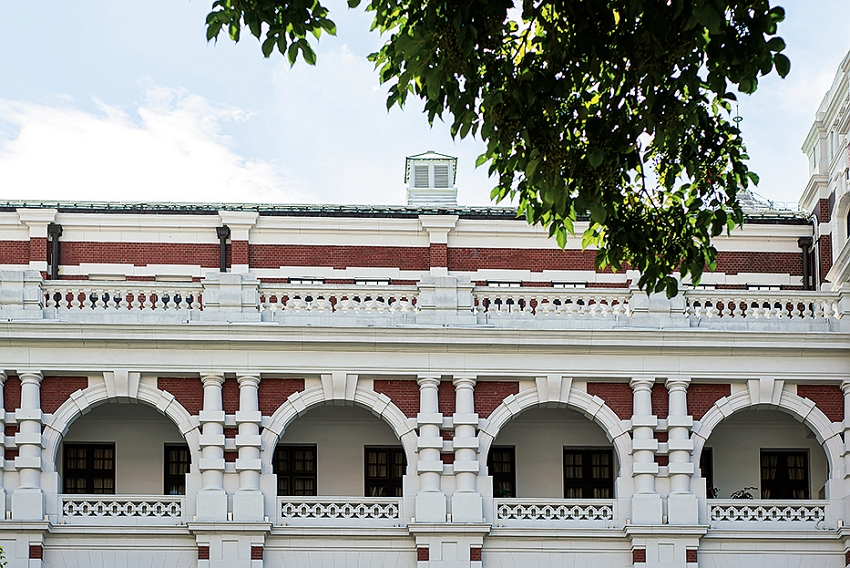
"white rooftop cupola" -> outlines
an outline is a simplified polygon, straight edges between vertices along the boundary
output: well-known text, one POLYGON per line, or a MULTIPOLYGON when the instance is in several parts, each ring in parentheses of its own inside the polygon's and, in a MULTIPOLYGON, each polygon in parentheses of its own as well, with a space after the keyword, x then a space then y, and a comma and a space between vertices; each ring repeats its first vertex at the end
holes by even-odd
POLYGON ((422 154, 406 157, 406 164, 405 182, 407 186, 407 206, 444 206, 453 207, 457 206, 457 191, 455 185, 457 158, 429 151, 422 154))

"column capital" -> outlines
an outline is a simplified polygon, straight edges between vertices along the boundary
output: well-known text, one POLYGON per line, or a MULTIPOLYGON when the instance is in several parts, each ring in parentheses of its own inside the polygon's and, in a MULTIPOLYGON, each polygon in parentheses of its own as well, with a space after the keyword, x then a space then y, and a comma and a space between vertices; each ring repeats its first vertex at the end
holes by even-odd
POLYGON ((691 381, 690 377, 671 377, 666 379, 665 384, 667 390, 671 392, 678 391, 686 391, 691 381))
POLYGON ((240 388, 244 387, 252 386, 257 387, 261 381, 261 377, 259 373, 239 372, 237 375, 237 380, 240 388))
POLYGON ((417 383, 421 389, 428 388, 438 388, 441 381, 441 374, 419 374, 416 379, 417 383))
POLYGON ((28 383, 29 384, 40 384, 43 379, 42 373, 40 370, 30 369, 20 369, 16 371, 22 384, 28 383))
POLYGON ((5 371, 0 371, 0 386, 2 386, 5 382, 7 379, 7 375, 5 371))
POLYGON ((840 382, 840 387, 845 396, 849 394, 850 394, 850 379, 845 379, 840 382))
POLYGON ((208 373, 201 376, 201 381, 204 388, 216 386, 220 388, 223 384, 225 380, 224 373, 208 373))
POLYGON ((456 374, 458 375, 453 375, 452 382, 456 389, 465 388, 474 388, 477 381, 477 376, 473 374, 456 374))
POLYGON ((629 384, 634 392, 645 391, 651 390, 655 383, 655 377, 647 376, 640 376, 631 378, 629 384))

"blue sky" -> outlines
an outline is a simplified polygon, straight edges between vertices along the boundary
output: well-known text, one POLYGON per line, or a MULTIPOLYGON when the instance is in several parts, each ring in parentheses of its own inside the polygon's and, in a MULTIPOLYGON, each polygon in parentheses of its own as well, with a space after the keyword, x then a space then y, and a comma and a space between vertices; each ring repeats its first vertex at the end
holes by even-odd
MULTIPOLYGON (((299 64, 292 68, 279 56, 263 59, 256 41, 248 36, 237 46, 223 39, 216 44, 205 42, 204 22, 211 0, 92 1, 73 3, 50 0, 42 2, 1 2, 8 25, 0 36, 0 199, 42 199, 140 201, 289 202, 397 204, 404 202, 403 157, 431 149, 459 157, 458 187, 460 204, 487 205, 491 186, 484 170, 473 166, 483 147, 478 140, 453 141, 443 123, 430 128, 416 100, 404 110, 385 111, 385 91, 365 56, 379 47, 380 37, 368 31, 371 19, 362 9, 348 10, 343 1, 328 2, 340 35, 321 39, 317 67, 299 64)), ((850 47, 850 3, 845 0, 783 1, 789 17, 780 29, 792 62, 792 73, 784 82, 774 75, 763 80, 756 94, 741 100, 742 125, 752 158, 751 167, 763 177, 757 192, 777 201, 796 201, 809 176, 800 148, 819 103, 830 84, 838 63, 850 47)))

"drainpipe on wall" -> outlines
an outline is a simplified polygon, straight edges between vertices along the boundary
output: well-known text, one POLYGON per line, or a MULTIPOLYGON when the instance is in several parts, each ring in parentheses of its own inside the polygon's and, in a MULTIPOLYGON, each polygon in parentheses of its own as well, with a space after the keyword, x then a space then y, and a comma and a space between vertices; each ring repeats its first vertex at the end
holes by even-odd
POLYGON ((60 246, 59 238, 62 234, 62 225, 52 222, 48 224, 47 230, 48 235, 52 240, 51 258, 50 267, 50 277, 53 281, 59 279, 59 268, 60 246))
POLYGON ((231 234, 230 228, 226 225, 216 228, 217 235, 219 239, 220 259, 220 272, 227 272, 226 251, 226 247, 227 241, 231 234))
POLYGON ((805 290, 814 290, 810 264, 813 241, 812 237, 802 237, 798 239, 798 246, 801 250, 802 258, 803 288, 805 290))

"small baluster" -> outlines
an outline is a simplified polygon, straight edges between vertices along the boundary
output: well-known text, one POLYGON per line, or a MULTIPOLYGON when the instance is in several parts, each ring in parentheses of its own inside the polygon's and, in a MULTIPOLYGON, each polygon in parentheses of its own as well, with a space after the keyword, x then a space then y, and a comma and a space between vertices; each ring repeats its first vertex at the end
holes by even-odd
POLYGON ((838 312, 837 307, 837 303, 832 300, 827 300, 823 302, 823 317, 828 319, 834 317, 838 312))
POLYGON ((175 297, 177 295, 177 291, 172 290, 167 293, 167 302, 164 307, 168 309, 176 309, 178 306, 175 297))
POLYGON ((103 310, 106 308, 106 304, 104 301, 104 291, 101 289, 96 289, 88 295, 89 297, 94 296, 94 300, 92 303, 92 309, 103 310))
POLYGON ((533 302, 535 306, 539 306, 539 300, 535 297, 530 297, 525 300, 525 304, 522 309, 523 313, 528 315, 532 315, 535 313, 535 309, 532 305, 533 302))
POLYGON ((81 291, 77 289, 72 289, 71 292, 72 296, 71 301, 71 307, 79 309, 83 308, 82 307, 82 303, 80 299, 81 291))
POLYGON ((91 298, 92 294, 91 290, 83 290, 82 292, 83 296, 83 300, 82 305, 83 308, 91 309, 93 307, 93 303, 91 298))
POLYGON ((719 312, 720 317, 727 317, 731 318, 732 314, 732 310, 730 308, 730 300, 724 299, 720 301, 721 306, 719 312))
POLYGON ((734 309, 732 315, 735 319, 742 318, 744 314, 744 310, 742 309, 742 305, 745 306, 747 305, 743 301, 739 299, 734 299, 734 309))
POLYGON ((313 309, 320 312, 333 312, 333 306, 329 299, 324 297, 319 297, 315 299, 315 300, 313 309))
POLYGON ((720 313, 716 306, 717 300, 715 299, 706 299, 706 313, 707 317, 712 318, 717 317, 720 313))
POLYGON ((780 301, 773 301, 773 316, 779 319, 783 319, 786 318, 786 309, 784 303, 780 301))
POLYGON ((46 291, 45 296, 45 306, 49 308, 55 308, 57 304, 57 303, 54 298, 55 292, 46 291))
POLYGON ((808 319, 813 317, 814 315, 813 311, 814 307, 813 303, 804 301, 803 306, 802 317, 808 319))
POLYGON ((794 299, 790 300, 791 306, 791 318, 800 318, 802 314, 801 310, 799 309, 800 305, 798 301, 794 299))
POLYGON ((115 291, 113 297, 117 299, 115 303, 115 307, 116 311, 124 311, 129 308, 129 304, 128 299, 129 291, 115 291))
POLYGON ((149 291, 145 291, 144 296, 145 298, 143 306, 145 310, 154 310, 154 294, 149 291))

